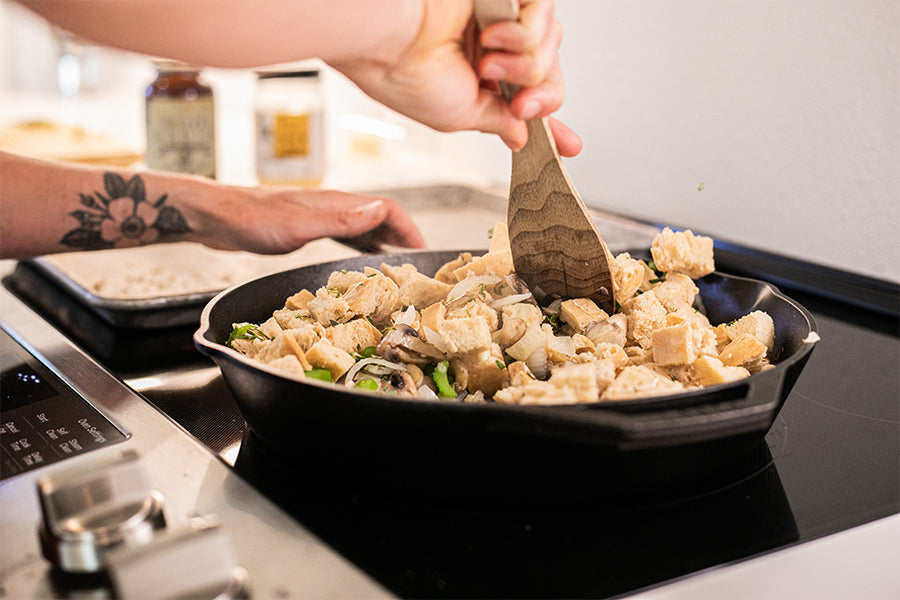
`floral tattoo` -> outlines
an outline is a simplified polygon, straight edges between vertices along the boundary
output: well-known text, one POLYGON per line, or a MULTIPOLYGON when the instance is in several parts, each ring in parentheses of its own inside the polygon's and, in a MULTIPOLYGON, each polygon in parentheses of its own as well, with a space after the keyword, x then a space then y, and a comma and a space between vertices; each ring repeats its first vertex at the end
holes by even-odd
POLYGON ((79 194, 82 207, 68 214, 78 220, 79 226, 66 233, 60 243, 73 248, 84 250, 94 250, 135 246, 151 243, 164 237, 188 233, 192 231, 180 211, 174 207, 165 205, 167 194, 163 194, 154 202, 147 201, 143 179, 137 174, 127 181, 120 175, 113 173, 104 173, 105 194, 97 191, 92 194, 79 194))

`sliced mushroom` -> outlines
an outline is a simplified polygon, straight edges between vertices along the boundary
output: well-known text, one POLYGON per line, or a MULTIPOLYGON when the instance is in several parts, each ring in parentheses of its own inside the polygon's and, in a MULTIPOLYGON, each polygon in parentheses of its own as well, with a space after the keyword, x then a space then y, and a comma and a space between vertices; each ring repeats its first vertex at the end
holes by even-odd
POLYGON ((416 331, 407 324, 399 324, 384 336, 378 346, 377 353, 389 361, 417 364, 427 364, 436 359, 444 359, 444 354, 434 346, 421 339, 416 331))
POLYGON ((384 385, 383 391, 393 392, 400 396, 415 396, 418 389, 411 375, 407 371, 397 370, 390 375, 384 385))
POLYGON ((502 327, 492 335, 492 340, 504 349, 515 343, 524 335, 527 328, 525 321, 519 318, 513 317, 504 320, 502 327))

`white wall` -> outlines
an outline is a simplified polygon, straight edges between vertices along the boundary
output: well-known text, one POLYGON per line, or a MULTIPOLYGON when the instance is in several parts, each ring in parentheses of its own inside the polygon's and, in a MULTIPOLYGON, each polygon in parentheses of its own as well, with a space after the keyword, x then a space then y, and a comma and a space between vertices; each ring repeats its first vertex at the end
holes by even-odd
POLYGON ((561 58, 568 92, 560 117, 582 135, 586 146, 580 155, 566 164, 586 203, 713 233, 719 238, 900 282, 900 1, 884 0, 556 0, 557 14, 565 29, 561 58))
MULTIPOLYGON (((588 204, 709 233, 719 238, 900 282, 900 0, 556 0, 557 14, 565 29, 561 58, 568 94, 559 117, 579 132, 586 144, 582 154, 565 162, 577 187, 588 204)), ((405 154, 431 154, 430 168, 405 169, 446 179, 462 173, 469 182, 509 182, 509 153, 495 137, 474 133, 439 134, 410 127, 405 154)), ((56 47, 45 24, 8 0, 0 0, 0 88, 53 88, 56 47)), ((126 130, 136 138, 142 123, 140 93, 151 72, 145 60, 106 51, 101 56, 104 72, 99 88, 116 83, 133 94, 134 113, 126 130)), ((31 106, 5 106, 3 112, 21 113, 31 106)), ((342 97, 333 106, 353 105, 342 97)))

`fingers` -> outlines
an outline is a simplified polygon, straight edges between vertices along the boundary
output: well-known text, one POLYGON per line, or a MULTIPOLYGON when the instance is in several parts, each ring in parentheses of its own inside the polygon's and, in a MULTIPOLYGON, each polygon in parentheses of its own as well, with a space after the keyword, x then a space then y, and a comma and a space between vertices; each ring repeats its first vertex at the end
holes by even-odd
POLYGON ((577 155, 582 150, 583 144, 579 136, 571 129, 556 119, 551 117, 549 120, 550 129, 556 143, 560 155, 564 157, 572 157, 577 155))
POLYGON ((425 243, 417 227, 405 211, 392 199, 355 196, 333 192, 322 192, 331 196, 331 211, 327 207, 320 215, 320 237, 331 237, 348 244, 362 251, 370 252, 379 250, 382 245, 389 245, 416 248, 425 248, 425 243))
POLYGON ((484 79, 503 80, 516 85, 529 87, 537 85, 544 81, 554 66, 562 37, 562 26, 553 15, 553 3, 549 0, 538 0, 524 5, 518 21, 498 22, 488 27, 482 32, 480 40, 483 47, 493 51, 483 58, 479 67, 479 73, 484 79))

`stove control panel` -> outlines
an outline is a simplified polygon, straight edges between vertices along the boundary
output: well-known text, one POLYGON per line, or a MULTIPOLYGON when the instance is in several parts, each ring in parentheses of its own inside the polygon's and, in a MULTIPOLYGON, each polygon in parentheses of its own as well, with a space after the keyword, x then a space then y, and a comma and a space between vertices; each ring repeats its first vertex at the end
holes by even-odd
POLYGON ((0 330, 0 479, 4 480, 27 471, 127 439, 126 435, 69 386, 37 360, 4 331, 0 330))
POLYGON ((95 593, 116 598, 148 597, 149 590, 158 598, 209 598, 236 599, 249 597, 249 576, 238 561, 229 530, 223 527, 215 515, 192 518, 186 527, 168 528, 163 510, 164 498, 152 485, 142 461, 136 452, 128 450, 112 460, 93 462, 82 468, 57 471, 40 479, 37 484, 42 519, 38 530, 42 552, 57 572, 67 577, 101 575, 95 593))

